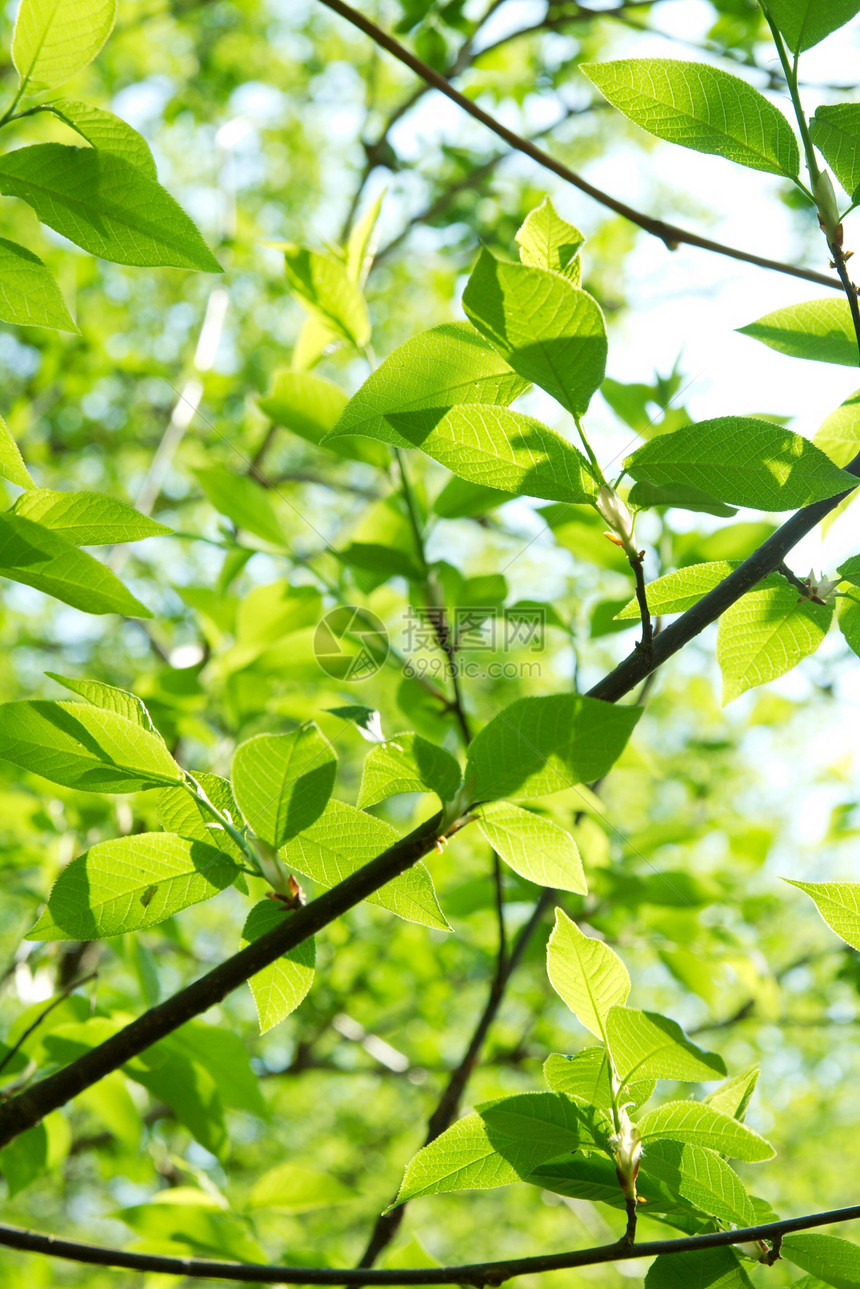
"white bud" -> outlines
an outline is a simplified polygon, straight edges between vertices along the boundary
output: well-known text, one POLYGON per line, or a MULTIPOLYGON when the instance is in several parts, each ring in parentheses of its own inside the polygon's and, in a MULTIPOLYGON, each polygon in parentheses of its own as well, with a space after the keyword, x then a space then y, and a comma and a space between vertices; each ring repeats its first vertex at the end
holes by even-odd
POLYGON ((614 533, 621 537, 625 544, 632 542, 633 534, 633 517, 625 504, 613 488, 605 484, 600 487, 596 502, 598 511, 614 533))

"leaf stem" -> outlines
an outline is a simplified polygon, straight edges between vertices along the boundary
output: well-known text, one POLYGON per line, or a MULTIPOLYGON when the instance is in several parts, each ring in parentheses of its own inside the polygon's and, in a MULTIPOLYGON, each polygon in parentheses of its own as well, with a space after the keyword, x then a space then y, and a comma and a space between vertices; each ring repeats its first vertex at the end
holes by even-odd
POLYGON ((219 810, 209 798, 202 786, 189 771, 185 771, 187 783, 183 784, 198 804, 215 819, 248 859, 253 867, 254 876, 263 876, 262 865, 253 845, 232 823, 227 815, 219 810))

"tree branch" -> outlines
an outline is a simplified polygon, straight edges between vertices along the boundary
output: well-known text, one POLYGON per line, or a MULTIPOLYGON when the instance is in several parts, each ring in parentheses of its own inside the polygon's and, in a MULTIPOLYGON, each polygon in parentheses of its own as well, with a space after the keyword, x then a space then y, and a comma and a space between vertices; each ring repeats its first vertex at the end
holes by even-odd
POLYGON ((759 256, 712 240, 647 215, 622 202, 596 187, 527 139, 508 129, 460 92, 442 75, 431 68, 369 19, 342 0, 320 0, 324 5, 362 31, 375 42, 407 66, 427 83, 450 99, 512 147, 538 163, 598 202, 664 242, 670 250, 684 244, 839 290, 842 286, 839 280, 818 272, 759 256))
POLYGON ((571 1252, 436 1268, 343 1271, 335 1268, 291 1267, 280 1264, 244 1264, 120 1251, 116 1249, 64 1240, 0 1224, 0 1245, 81 1263, 157 1273, 249 1283, 342 1286, 346 1277, 359 1286, 412 1286, 445 1284, 494 1287, 518 1276, 731 1246, 761 1240, 779 1242, 786 1233, 860 1219, 860 1205, 735 1230, 719 1231, 696 1236, 631 1244, 624 1241, 571 1252))

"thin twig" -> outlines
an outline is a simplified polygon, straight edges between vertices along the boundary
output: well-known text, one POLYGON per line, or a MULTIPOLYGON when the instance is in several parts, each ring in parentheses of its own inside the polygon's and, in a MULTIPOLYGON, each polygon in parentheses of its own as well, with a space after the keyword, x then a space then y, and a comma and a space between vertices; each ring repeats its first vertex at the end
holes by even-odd
MULTIPOLYGON (((737 1229, 717 1231, 695 1236, 630 1244, 625 1241, 576 1251, 446 1267, 375 1270, 365 1269, 347 1273, 354 1284, 362 1286, 411 1286, 443 1284, 496 1287, 516 1277, 659 1256, 669 1256, 766 1240, 772 1241, 775 1253, 784 1234, 860 1219, 860 1205, 737 1229)), ((342 1286, 346 1275, 342 1269, 230 1262, 130 1252, 66 1240, 0 1224, 0 1245, 86 1264, 173 1275, 252 1283, 342 1286)))
POLYGON ((44 1021, 52 1011, 64 1001, 75 989, 98 977, 98 971, 94 970, 88 974, 73 981, 64 988, 43 1010, 25 1030, 0 1060, 0 1073, 4 1070, 21 1048, 25 1042, 44 1021))
POLYGON ((319 0, 324 5, 359 29, 403 63, 434 88, 438 90, 516 150, 529 157, 587 195, 657 238, 673 251, 682 243, 737 260, 806 280, 834 289, 842 289, 839 280, 814 271, 756 255, 703 237, 677 226, 644 214, 593 185, 527 139, 504 126, 460 92, 442 75, 430 67, 369 19, 342 0, 319 0))

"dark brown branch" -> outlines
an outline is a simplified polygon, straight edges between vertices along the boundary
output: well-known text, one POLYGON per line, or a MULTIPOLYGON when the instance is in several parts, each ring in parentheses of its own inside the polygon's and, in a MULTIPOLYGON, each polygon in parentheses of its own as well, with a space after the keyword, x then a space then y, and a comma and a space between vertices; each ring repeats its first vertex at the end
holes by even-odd
MULTIPOLYGON (((357 1286, 411 1286, 445 1284, 495 1287, 515 1277, 658 1256, 672 1255, 765 1240, 773 1241, 775 1250, 786 1233, 860 1219, 860 1205, 734 1230, 725 1230, 689 1237, 631 1244, 626 1241, 570 1252, 456 1266, 399 1270, 362 1269, 346 1273, 357 1286)), ((66 1240, 0 1224, 0 1245, 81 1263, 157 1273, 249 1283, 341 1286, 346 1275, 343 1270, 313 1267, 291 1267, 280 1264, 246 1264, 128 1252, 66 1240)))
MULTIPOLYGON (((778 569, 791 549, 846 497, 850 494, 849 490, 840 495, 810 504, 794 514, 746 560, 717 586, 677 619, 654 637, 649 655, 637 648, 589 691, 589 696, 612 702, 616 701, 700 633, 768 574, 778 569)), ((860 452, 844 469, 856 477, 860 477, 860 452)))
POLYGON ((839 290, 841 286, 839 280, 818 272, 759 256, 703 237, 677 226, 644 214, 593 185, 530 141, 508 129, 460 92, 442 75, 420 60, 405 47, 369 19, 342 0, 320 0, 323 4, 366 34, 375 42, 407 66, 427 83, 450 99, 512 147, 538 163, 598 202, 664 242, 670 250, 684 244, 839 290))
MULTIPOLYGON (((100 1045, 0 1106, 0 1147, 93 1084, 215 1004, 265 966, 273 962, 417 862, 436 846, 442 819, 438 813, 365 866, 303 908, 286 916, 282 923, 190 985, 147 1012, 100 1045)), ((452 835, 459 825, 452 825, 447 831, 452 835)))

